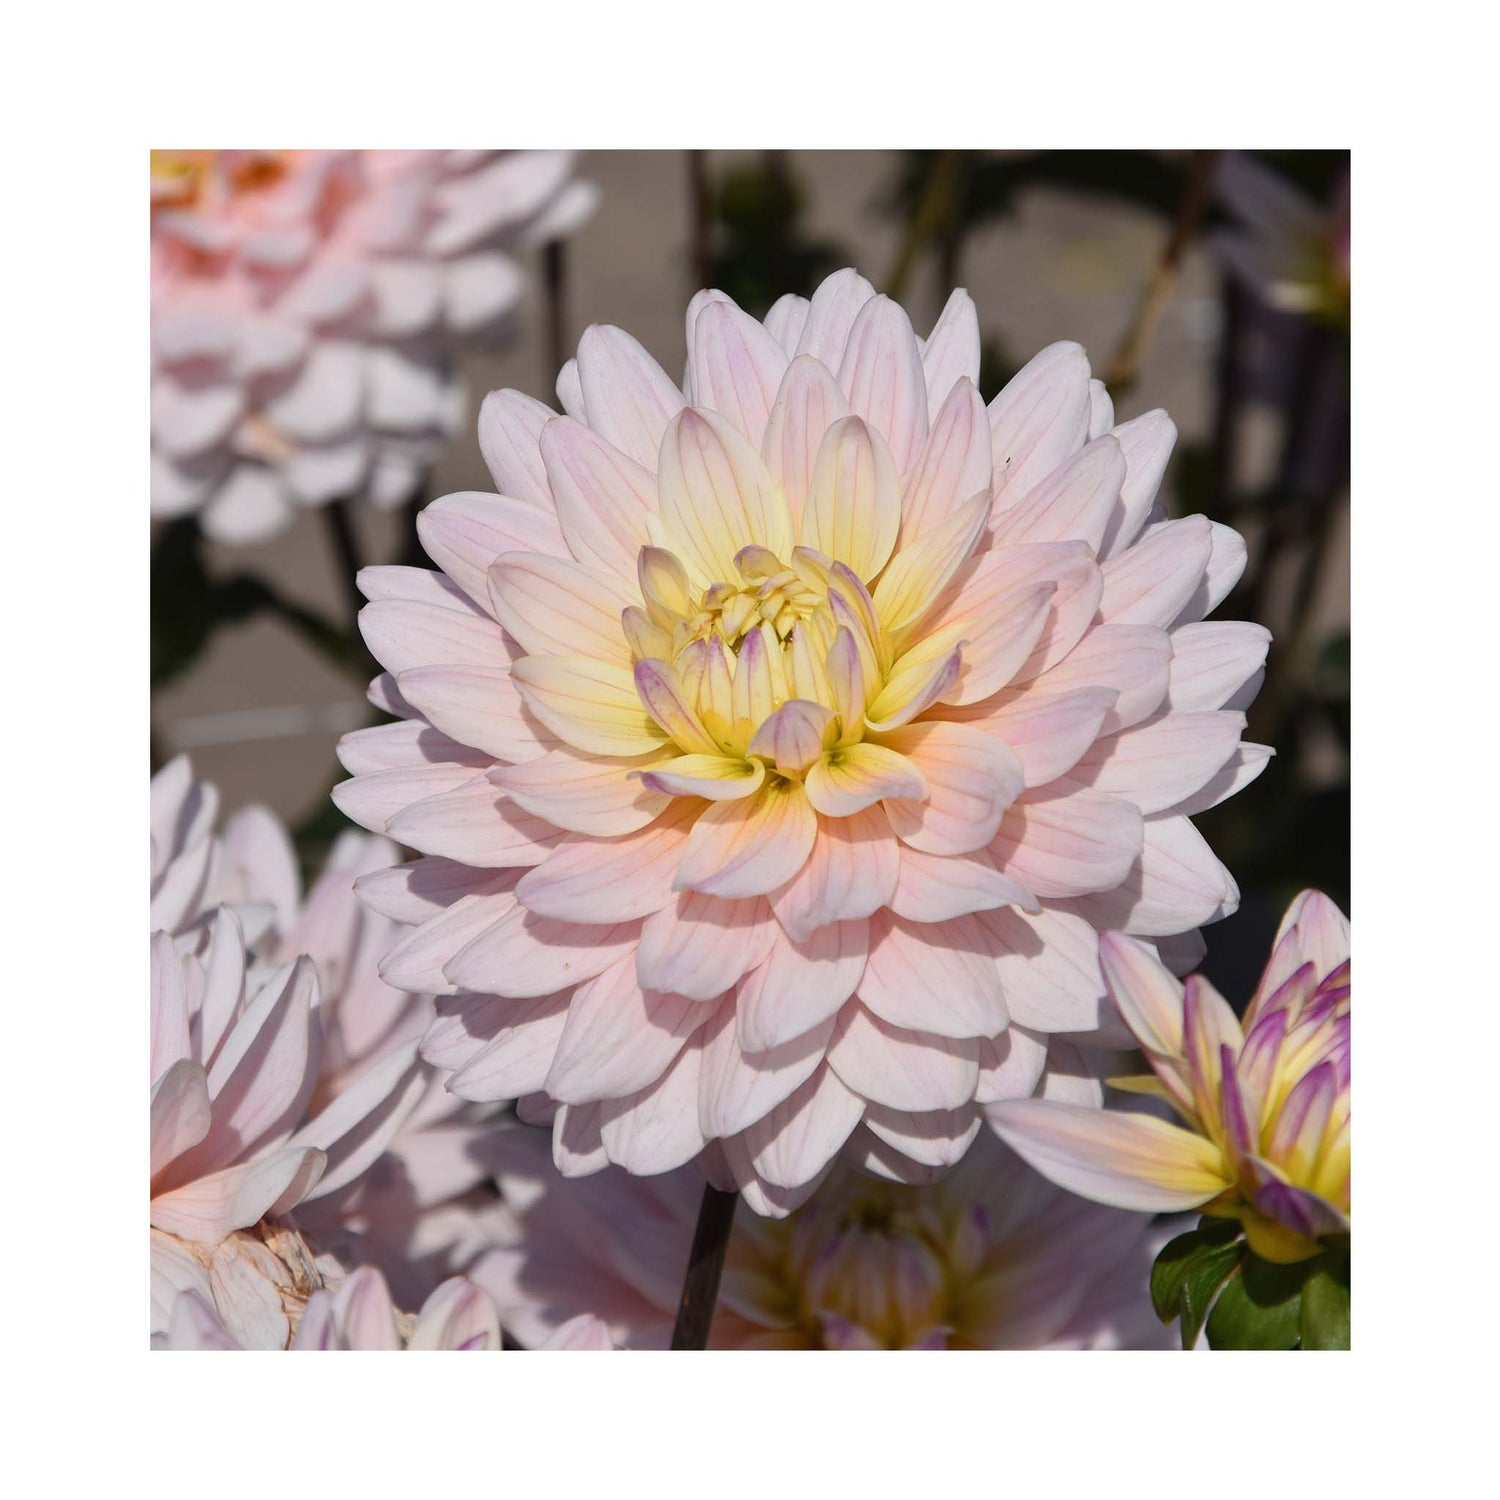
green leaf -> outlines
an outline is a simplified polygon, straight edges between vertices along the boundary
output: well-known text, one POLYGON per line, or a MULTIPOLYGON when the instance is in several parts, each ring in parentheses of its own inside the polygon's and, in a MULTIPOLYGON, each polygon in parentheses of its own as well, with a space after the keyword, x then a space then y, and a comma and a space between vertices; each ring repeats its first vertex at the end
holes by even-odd
POLYGON ((1151 1273, 1151 1292, 1154 1308, 1164 1324, 1180 1317, 1183 1348, 1190 1349, 1195 1345, 1204 1319, 1218 1291, 1239 1264, 1245 1248, 1238 1236, 1239 1226, 1232 1221, 1204 1220, 1197 1229, 1171 1240, 1159 1254, 1151 1273))
POLYGON ((1213 1349, 1260 1349, 1283 1350, 1296 1348, 1301 1335, 1301 1307, 1303 1287, 1314 1261, 1281 1266, 1247 1253, 1239 1273, 1225 1284, 1207 1320, 1207 1335, 1213 1349))
POLYGON ((1348 1259, 1329 1256, 1318 1262, 1318 1268, 1307 1280, 1302 1291, 1300 1324, 1302 1348, 1310 1350, 1346 1350, 1350 1349, 1351 1306, 1348 1259))

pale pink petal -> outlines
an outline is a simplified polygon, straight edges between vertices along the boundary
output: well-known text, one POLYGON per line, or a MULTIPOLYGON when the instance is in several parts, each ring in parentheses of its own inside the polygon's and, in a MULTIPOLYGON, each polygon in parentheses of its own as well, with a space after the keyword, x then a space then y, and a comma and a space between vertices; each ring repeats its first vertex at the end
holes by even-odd
POLYGON ((731 1141, 741 1146, 762 1178, 774 1187, 796 1188, 811 1181, 834 1157, 858 1123, 865 1107, 863 1100, 839 1080, 826 1064, 772 1111, 731 1141))
POLYGON ((900 851, 900 876, 888 903, 896 915, 920 924, 941 923, 952 917, 1008 905, 1035 906, 1035 897, 1013 880, 999 872, 991 856, 984 849, 961 855, 937 855, 924 853, 908 846, 900 851))
POLYGON ((478 870, 458 862, 432 857, 369 872, 355 880, 354 888, 361 901, 373 910, 402 924, 418 926, 465 896, 513 879, 514 871, 478 870))
POLYGON ((1166 627, 1175 621, 1203 583, 1213 541, 1210 523, 1200 515, 1151 526, 1138 543, 1103 564, 1104 591, 1098 605, 1102 618, 1110 624, 1142 624, 1166 627))
POLYGON ((786 353, 763 326, 726 299, 703 307, 694 321, 689 346, 690 395, 694 405, 716 411, 733 423, 751 442, 759 446, 766 429, 767 420, 788 363, 786 353))
POLYGON ((407 1344, 408 1350, 499 1350, 503 1346, 496 1307, 487 1295, 466 1278, 454 1277, 440 1284, 424 1302, 407 1344))
POLYGON ((794 878, 809 857, 817 835, 817 819, 802 788, 793 782, 768 783, 754 798, 713 804, 699 816, 687 843, 675 879, 676 887, 729 898, 764 896, 794 878))
MULTIPOLYGON (((401 672, 396 680, 402 696, 444 734, 463 746, 473 746, 490 756, 513 762, 535 761, 558 742, 530 713, 508 669, 490 666, 436 665, 401 672)), ((472 753, 457 758, 470 765, 473 761, 472 753)))
POLYGON ((817 834, 811 855, 797 876, 770 896, 778 921, 794 941, 804 940, 819 928, 833 922, 868 917, 889 902, 898 878, 897 844, 883 809, 875 806, 850 816, 837 818, 818 817, 817 834))
POLYGON ((1142 853, 1118 888, 1085 896, 1067 904, 1101 930, 1117 930, 1148 937, 1172 935, 1208 923, 1238 908, 1238 886, 1187 817, 1167 815, 1145 821, 1142 853))
POLYGON ((927 796, 920 800, 894 797, 884 803, 893 831, 905 843, 930 854, 959 855, 986 847, 997 833, 1006 810, 1023 790, 1023 772, 1018 758, 1000 738, 968 724, 929 722, 904 726, 885 736, 885 743, 914 763, 927 783, 927 796))
POLYGON ((647 916, 673 901, 673 879, 692 821, 691 807, 677 809, 642 831, 608 839, 591 836, 568 836, 520 880, 515 893, 521 904, 540 915, 576 922, 606 924, 647 916))
POLYGON ((636 601, 636 594, 615 576, 592 570, 572 561, 533 553, 514 552, 504 555, 493 564, 488 574, 492 612, 501 625, 532 655, 587 656, 628 664, 631 656, 621 624, 621 611, 636 601))
POLYGON ((444 965, 444 975, 461 988, 523 999, 545 995, 594 977, 634 945, 640 931, 639 922, 593 926, 561 922, 531 913, 517 903, 489 928, 475 936, 444 965))
POLYGON ((1003 739, 1020 761, 1025 787, 1044 786, 1067 772, 1094 742, 1118 695, 1112 687, 1091 687, 1055 692, 1040 690, 1051 685, 1050 675, 1032 690, 1000 695, 994 711, 973 722, 1003 739))
POLYGON ((814 291, 796 352, 813 356, 835 371, 842 361, 850 332, 861 307, 876 295, 873 286, 850 267, 832 274, 814 291))
POLYGON ((617 327, 591 324, 580 340, 577 357, 580 385, 590 427, 633 460, 653 470, 668 424, 685 405, 681 392, 635 338, 617 327))
POLYGON ((447 1088, 459 1097, 480 1102, 500 1102, 540 1090, 549 1072, 567 1019, 569 1006, 567 996, 547 995, 510 1003, 496 1032, 448 1081, 447 1088))
POLYGON ((509 551, 565 555, 567 549, 555 518, 547 509, 508 497, 472 492, 449 494, 427 506, 417 518, 417 531, 428 556, 486 612, 491 608, 486 573, 497 557, 509 551))
POLYGON ((702 1052, 701 1031, 690 1038, 661 1079, 635 1094, 604 1101, 600 1107, 600 1128, 603 1145, 611 1161, 637 1175, 649 1175, 669 1171, 691 1160, 707 1143, 698 1123, 697 1099, 702 1052))
POLYGON ((808 299, 789 293, 777 299, 768 312, 763 322, 766 330, 789 356, 794 352, 806 322, 810 307, 808 299))
POLYGON ((440 764, 361 775, 336 785, 331 794, 334 804, 351 820, 377 833, 384 832, 389 820, 409 806, 436 795, 451 791, 473 780, 476 773, 472 765, 440 764))
POLYGON ((210 1126, 210 1105, 205 1074, 200 1064, 184 1055, 159 1075, 151 1090, 150 1167, 153 1176, 170 1162, 202 1140, 210 1126))
POLYGON ((890 557, 900 526, 900 490, 897 467, 882 435, 857 415, 835 421, 822 437, 815 460, 808 496, 802 513, 798 541, 846 564, 861 581, 874 578, 890 557))
POLYGON ((538 446, 541 431, 554 413, 542 403, 514 390, 491 391, 481 403, 478 419, 478 438, 482 455, 500 493, 539 507, 551 509, 551 498, 538 446))
POLYGON ((553 1123, 553 1161, 559 1172, 565 1177, 584 1177, 603 1170, 610 1163, 600 1135, 601 1103, 593 1103, 585 1105, 564 1105, 558 1111, 553 1123))
POLYGON ((864 973, 869 940, 867 923, 861 919, 824 925, 801 941, 794 941, 773 923, 769 953, 741 980, 737 998, 738 1043, 746 1052, 758 1053, 777 1048, 816 1029, 832 1017, 857 988, 864 973))
POLYGON ((800 534, 818 452, 825 434, 835 423, 850 415, 848 405, 831 371, 815 357, 801 354, 788 365, 771 409, 760 449, 770 475, 780 486, 787 502, 794 529, 800 534))
POLYGON ((1046 909, 1033 913, 1013 909, 985 912, 976 919, 993 941, 992 950, 1011 1019, 1022 1026, 1043 1033, 1094 1031, 1100 1024, 1105 989, 1099 967, 1097 934, 1086 922, 1067 913, 1046 909))
POLYGON ((735 1134, 760 1119, 810 1077, 822 1061, 833 1027, 832 1017, 777 1046, 761 1050, 744 1050, 736 1029, 736 1001, 731 997, 724 999, 704 1028, 698 1099, 699 1128, 706 1139, 735 1134))
POLYGON ((679 995, 641 989, 636 977, 635 955, 627 954, 574 992, 556 1050, 542 1086, 549 1095, 566 1104, 581 1104, 597 1099, 623 1097, 648 1087, 663 1075, 690 1035, 709 1018, 713 1008, 679 995))
POLYGON ((991 530, 997 546, 1083 539, 1097 554, 1108 524, 1115 510, 1126 475, 1126 461, 1119 443, 1111 434, 1094 439, 1031 490, 1015 504, 994 518, 991 530))
POLYGON ((515 664, 510 675, 526 705, 545 727, 575 749, 592 754, 625 757, 641 756, 660 749, 665 738, 650 718, 637 693, 635 675, 627 665, 581 656, 525 657, 515 664))
POLYGON ((1069 773, 1072 781, 1130 801, 1148 815, 1169 808, 1200 790, 1235 754, 1246 721, 1243 714, 1227 711, 1165 714, 1122 733, 1101 738, 1079 760, 1069 773))
POLYGON ((316 1180, 323 1164, 322 1152, 293 1148, 200 1177, 152 1199, 150 1217, 152 1226, 192 1242, 214 1244, 234 1230, 254 1223, 277 1205, 296 1203, 316 1180))
POLYGON ((417 993, 451 994, 459 987, 444 976, 444 965, 475 936, 487 929, 516 904, 509 889, 513 876, 496 876, 500 889, 479 891, 466 895, 424 923, 389 950, 379 965, 380 977, 394 987, 417 993))
POLYGON ((491 778, 521 806, 563 829, 605 837, 633 832, 657 819, 670 799, 646 787, 635 773, 656 766, 672 757, 666 748, 641 756, 622 758, 600 758, 562 746, 523 766, 496 768, 491 778))
POLYGON ((335 750, 341 763, 354 776, 384 771, 436 765, 467 766, 476 772, 490 766, 491 756, 449 737, 427 723, 411 720, 354 731, 343 736, 335 750))
POLYGON ((1174 629, 1170 637, 1172 656, 1166 706, 1174 712, 1226 708, 1244 709, 1252 701, 1263 677, 1265 661, 1271 638, 1269 631, 1260 625, 1236 621, 1191 623, 1174 629))
POLYGON ((556 505, 557 520, 569 551, 579 562, 633 582, 640 548, 650 543, 649 520, 657 511, 657 488, 654 470, 642 466, 608 443, 581 421, 561 417, 550 420, 541 436, 541 452, 556 505))
POLYGON ((1035 685, 1046 692, 1089 686, 1105 686, 1116 690, 1119 696, 1101 726, 1101 733, 1113 733, 1141 722, 1160 708, 1166 695, 1172 647, 1171 638, 1158 627, 1146 625, 1099 625, 1092 628, 1074 650, 1035 685))
POLYGON ((1247 561, 1247 548, 1244 540, 1234 529, 1214 521, 1210 525, 1210 552, 1203 578, 1173 623, 1179 625, 1201 621, 1230 593, 1243 574, 1247 561))
POLYGON ((981 359, 979 322, 975 305, 967 290, 958 288, 952 291, 922 350, 922 361, 929 411, 937 411, 947 399, 955 384, 964 379, 977 386, 981 359))
POLYGON ((642 987, 676 993, 698 1001, 715 999, 766 958, 774 938, 774 921, 765 902, 759 899, 726 900, 694 891, 680 892, 674 903, 645 920, 636 957, 642 987))
POLYGON ((413 804, 389 819, 385 829, 393 839, 423 854, 446 857, 479 867, 492 868, 539 865, 562 836, 551 824, 520 807, 483 774, 455 789, 413 804))
POLYGON ((1111 519, 1098 552, 1101 559, 1112 557, 1134 542, 1146 524, 1177 435, 1177 428, 1164 411, 1157 409, 1115 427, 1113 432, 1123 451, 1127 467, 1119 505, 1111 519))
POLYGON ((974 1096, 977 1103, 985 1104, 1004 1100, 1030 1097, 1041 1079, 1047 1058, 1046 1039, 1013 1022, 999 1037, 979 1039, 979 1077, 974 1096))
POLYGON ((989 494, 993 475, 988 420, 983 401, 973 383, 967 378, 958 381, 936 410, 927 440, 903 486, 903 536, 913 537, 950 516, 953 511, 979 493, 989 494))
POLYGON ((1125 1022, 1141 1046, 1167 1057, 1181 1056, 1183 1044, 1182 1010, 1183 986, 1160 964, 1154 951, 1146 944, 1118 933, 1104 933, 1099 942, 1099 960, 1108 989, 1125 1022))
POLYGON ((738 578, 735 556, 747 545, 760 545, 782 559, 789 555, 793 539, 788 508, 757 452, 737 429, 715 413, 689 408, 677 415, 665 431, 660 454, 659 493, 661 523, 666 546, 681 559, 699 587, 738 578))
POLYGON ((1088 360, 1082 346, 1064 341, 1044 348, 1014 377, 989 406, 996 495, 1023 496, 1088 441, 1091 404, 1088 360))
POLYGON ((1206 1140, 1156 1118, 1086 1108, 1060 1103, 1029 1100, 988 1105, 985 1117, 1013 1150, 1050 1180, 1072 1192, 1120 1208, 1151 1212, 1178 1211, 1199 1206, 1230 1184, 1214 1147, 1206 1140))
POLYGON ((359 619, 360 630, 372 654, 393 675, 432 665, 460 665, 501 669, 509 665, 516 653, 497 624, 479 615, 403 599, 374 601, 362 610, 359 619))
POLYGON ((1117 887, 1126 877, 1142 850, 1142 818, 1139 809, 1122 799, 1086 790, 1057 791, 1055 787, 1025 793, 1010 807, 990 848, 1000 869, 1040 897, 1069 896, 1117 887))
POLYGON ((175 1062, 190 1057, 189 1006, 182 960, 169 934, 159 930, 151 939, 150 971, 151 987, 150 1075, 153 1086, 175 1062))
POLYGON ((977 494, 962 504, 945 519, 918 535, 911 534, 885 569, 872 596, 880 619, 888 631, 897 633, 916 622, 931 609, 932 601, 938 597, 970 556, 988 518, 991 501, 986 493, 977 494))
POLYGON ((888 297, 878 295, 863 304, 856 315, 838 369, 839 382, 855 414, 866 419, 885 439, 899 473, 905 473, 917 459, 928 432, 926 385, 921 354, 906 311, 888 297))
POLYGON ((898 751, 868 740, 834 752, 810 769, 805 780, 806 800, 824 818, 841 819, 856 815, 878 802, 899 798, 925 798, 932 791, 918 767, 898 751))
POLYGON ((891 1025, 957 1038, 992 1036, 1003 1030, 1008 1020, 1002 987, 985 939, 972 916, 957 917, 938 925, 918 925, 884 912, 871 921, 871 950, 859 991, 860 1002, 891 1025))
POLYGON ((955 1039, 889 1024, 856 1002, 842 1007, 828 1054, 829 1065, 850 1088, 867 1100, 899 1110, 929 1110, 955 1108, 973 1099, 979 1072, 978 1061, 980 1042, 975 1039, 955 1039))
POLYGON ((979 1132, 982 1122, 978 1109, 971 1106, 957 1109, 916 1113, 891 1109, 882 1105, 873 1105, 865 1112, 864 1123, 872 1133, 896 1151, 924 1166, 949 1167, 961 1159, 979 1132))

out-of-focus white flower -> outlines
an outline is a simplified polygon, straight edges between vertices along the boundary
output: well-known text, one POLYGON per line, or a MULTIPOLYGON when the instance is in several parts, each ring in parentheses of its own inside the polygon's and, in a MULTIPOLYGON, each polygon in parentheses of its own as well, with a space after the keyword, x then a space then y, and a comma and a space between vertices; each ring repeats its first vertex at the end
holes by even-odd
POLYGON ((573 153, 557 151, 164 151, 151 154, 152 510, 161 517, 197 512, 211 535, 228 542, 263 539, 285 525, 297 508, 360 495, 381 506, 397 505, 416 490, 428 465, 462 419, 463 393, 453 357, 467 342, 499 332, 524 295, 526 278, 511 254, 572 233, 591 215, 597 191, 573 178, 573 153))
POLYGON ((1220 197, 1239 223, 1216 233, 1213 241, 1226 266, 1269 306, 1279 311, 1311 315, 1331 322, 1348 324, 1350 304, 1350 204, 1348 175, 1343 176, 1330 206, 1318 205, 1269 168, 1243 153, 1230 153, 1221 164, 1218 182, 1220 197))
MULTIPOLYGON (((986 1133, 952 1174, 925 1188, 893 1183, 841 1166, 809 1202, 782 1220, 740 1213, 730 1239, 710 1348, 1065 1348, 1166 1347, 1167 1337, 1148 1300, 1149 1267, 1171 1228, 1153 1225, 1150 1216, 1100 1208, 1055 1189, 986 1133)), ((497 1176, 513 1223, 503 1243, 479 1257, 468 1273, 495 1297, 505 1329, 527 1347, 541 1347, 580 1307, 592 1310, 622 1348, 664 1348, 669 1340, 693 1233, 702 1180, 691 1170, 638 1179, 613 1168, 577 1181, 557 1176, 541 1132, 517 1125, 496 1140, 497 1176)))
POLYGON ((393 923, 366 908, 354 894, 354 880, 390 866, 397 852, 387 841, 351 833, 340 839, 304 903, 293 851, 284 829, 264 808, 243 810, 220 838, 212 828, 218 798, 181 757, 153 778, 153 913, 172 924, 153 938, 153 1334, 166 1330, 176 1294, 190 1288, 219 1308, 237 1341, 280 1347, 310 1295, 345 1265, 373 1259, 388 1271, 405 1306, 416 1305, 483 1237, 469 1216, 482 1211, 485 1168, 472 1147, 489 1109, 448 1094, 442 1075, 416 1058, 416 1043, 432 1020, 432 999, 391 989, 375 973, 375 960, 393 940, 393 923), (242 918, 253 921, 259 945, 247 953, 242 918))
MULTIPOLYGON (((308 1297, 290 1349, 300 1351, 500 1350, 503 1346, 497 1312, 490 1297, 466 1278, 454 1277, 437 1286, 415 1316, 399 1313, 383 1276, 374 1267, 363 1267, 347 1276, 332 1290, 319 1288, 308 1297)), ((208 1300, 195 1288, 183 1292, 174 1305, 170 1325, 159 1346, 169 1350, 237 1350, 249 1347, 238 1340, 208 1300)), ((607 1350, 614 1347, 603 1324, 590 1314, 581 1314, 567 1321, 538 1348, 548 1350, 607 1350)))

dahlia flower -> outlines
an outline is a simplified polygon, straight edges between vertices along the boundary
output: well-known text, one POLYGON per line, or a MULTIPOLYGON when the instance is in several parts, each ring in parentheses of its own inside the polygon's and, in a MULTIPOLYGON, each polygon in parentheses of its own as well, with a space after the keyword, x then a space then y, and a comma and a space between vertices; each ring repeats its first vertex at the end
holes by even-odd
POLYGON ((285 525, 297 508, 361 494, 380 507, 398 504, 417 489, 426 467, 462 419, 463 391, 452 365, 457 348, 500 325, 522 297, 525 276, 506 252, 568 234, 593 212, 594 188, 572 180, 572 153, 456 151, 166 151, 152 154, 152 511, 162 517, 198 512, 207 531, 228 542, 263 539, 285 525))
POLYGON ((1283 919, 1272 956, 1242 1022, 1202 975, 1179 984, 1141 944, 1112 933, 1101 941, 1101 957, 1111 993, 1154 1072, 1111 1081, 1119 1086, 1166 1101, 1182 1120, 1181 1126, 1144 1114, 1089 1111, 1062 1102, 1026 1101, 992 1105, 988 1116, 1004 1140, 1053 1182, 1102 1203, 1143 1210, 1201 1209, 1203 1214, 1241 1220, 1251 1251, 1268 1261, 1293 1264, 1320 1253, 1322 1237, 1347 1233, 1350 1225, 1350 970, 1348 921, 1325 895, 1311 890, 1297 897, 1283 919))
POLYGON ((444 1074, 415 1058, 416 1044, 433 1018, 432 999, 393 989, 380 980, 374 964, 395 938, 395 924, 365 907, 354 894, 355 879, 376 876, 397 858, 389 841, 351 832, 338 840, 304 901, 295 854, 285 830, 267 809, 244 808, 216 833, 217 793, 180 756, 151 780, 153 920, 161 922, 153 946, 153 1334, 163 1336, 185 1289, 220 1307, 237 1340, 281 1348, 309 1296, 357 1261, 381 1265, 406 1306, 415 1306, 485 1239, 483 1216, 493 1200, 475 1191, 487 1172, 472 1148, 492 1109, 468 1103, 446 1090, 444 1074))
MULTIPOLYGON (((1152 1226, 1149 1216, 1101 1208, 1054 1189, 986 1132, 954 1172, 925 1188, 882 1181, 842 1164, 812 1200, 781 1220, 740 1213, 730 1237, 710 1348, 1064 1348, 1162 1347, 1166 1337, 1146 1295, 1150 1262, 1171 1229, 1152 1226)), ((514 1126, 496 1141, 497 1178, 515 1223, 507 1238, 476 1261, 468 1273, 495 1298, 505 1329, 525 1347, 542 1347, 578 1307, 591 1308, 622 1348, 666 1348, 693 1234, 700 1184, 691 1168, 643 1180, 613 1168, 574 1182, 556 1176, 540 1131, 514 1126)))
POLYGON ((1271 752, 1239 741, 1269 639, 1257 625, 1204 622, 1244 566, 1241 539, 1200 516, 1167 521, 1152 504, 1176 431, 1161 411, 1118 425, 1079 345, 1053 344, 985 407, 977 392, 979 325, 969 296, 958 290, 924 343, 899 307, 850 270, 755 322, 717 291, 689 305, 686 393, 621 329, 591 326, 557 384, 564 417, 513 390, 490 394, 480 413, 480 443, 501 494, 452 494, 425 509, 418 530, 441 571, 366 569, 361 629, 386 671, 371 696, 403 721, 346 736, 337 803, 351 818, 423 854, 368 897, 414 930, 385 957, 386 981, 441 997, 423 1052, 472 1100, 538 1095, 555 1103, 555 1158, 563 1171, 665 1172, 703 1153, 765 1213, 785 1213, 807 1196, 862 1121, 900 1172, 919 1177, 959 1159, 979 1129, 979 1104, 1034 1093, 1049 1066, 1075 1072, 1076 1053, 1053 1038, 1103 1042, 1115 1035, 1097 962, 1100 930, 1136 933, 1191 967, 1196 927, 1234 909, 1238 891, 1189 819, 1251 780, 1271 752))
POLYGON ((1308 198, 1281 176, 1243 153, 1230 153, 1221 166, 1218 181, 1220 198, 1238 223, 1215 234, 1214 243, 1227 268, 1265 304, 1278 311, 1311 315, 1333 322, 1348 323, 1350 301, 1350 200, 1347 174, 1339 186, 1331 206, 1325 208, 1308 198))
POLYGON ((281 1217, 295 1205, 326 1195, 354 1180, 381 1153, 427 1083, 413 1041, 393 1051, 362 1073, 309 1120, 320 1040, 317 973, 306 958, 278 967, 258 986, 247 985, 244 937, 236 916, 225 908, 215 915, 204 957, 181 953, 165 932, 153 935, 151 953, 151 1189, 153 1336, 163 1331, 175 1295, 190 1288, 207 1294, 237 1337, 281 1348, 301 1303, 329 1269, 281 1217))

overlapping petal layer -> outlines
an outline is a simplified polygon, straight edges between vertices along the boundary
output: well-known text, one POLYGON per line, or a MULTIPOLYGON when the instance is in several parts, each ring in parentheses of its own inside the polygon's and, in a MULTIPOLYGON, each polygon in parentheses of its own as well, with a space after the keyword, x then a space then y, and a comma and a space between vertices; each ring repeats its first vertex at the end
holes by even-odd
POLYGON ((1118 426, 1079 346, 1044 349, 986 409, 977 393, 979 334, 972 302, 957 291, 925 343, 899 307, 848 270, 756 323, 719 292, 700 293, 688 308, 689 364, 683 391, 620 329, 590 328, 558 383, 566 417, 508 391, 487 398, 480 425, 500 496, 455 495, 428 507, 419 529, 442 574, 367 569, 364 635, 386 671, 371 696, 405 721, 346 739, 342 809, 423 854, 406 878, 434 894, 394 912, 416 928, 384 961, 387 981, 455 996, 440 1047, 474 1097, 551 1096, 559 1165, 579 1173, 616 1161, 639 1173, 665 1172, 720 1140, 730 1172, 761 1212, 787 1213, 862 1122, 880 1131, 894 1169, 919 1177, 962 1157, 977 1127, 977 1100, 1027 1094, 1079 1066, 1071 1045, 1121 1040, 1098 965, 1099 931, 1174 938, 1233 910, 1238 891, 1188 818, 1251 780, 1268 753, 1238 742, 1269 637, 1256 625, 1203 624, 1244 565, 1240 539, 1201 517, 1167 520, 1153 502, 1175 431, 1160 411, 1118 426))

